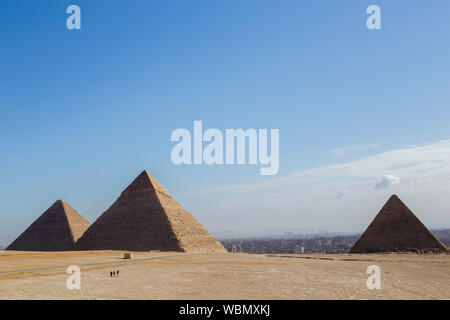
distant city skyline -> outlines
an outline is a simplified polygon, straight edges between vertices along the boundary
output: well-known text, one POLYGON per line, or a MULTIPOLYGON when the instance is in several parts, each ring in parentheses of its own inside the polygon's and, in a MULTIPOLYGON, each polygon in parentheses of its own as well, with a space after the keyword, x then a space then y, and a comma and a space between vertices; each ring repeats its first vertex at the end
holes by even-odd
POLYGON ((6 246, 58 199, 63 199, 92 223, 120 196, 120 192, 143 170, 147 169, 210 232, 260 232, 264 230, 327 230, 331 232, 358 233, 363 231, 392 194, 397 194, 430 229, 450 228, 450 107, 450 44, 448 40, 450 2, 446 0, 397 2, 381 0, 373 1, 281 1, 234 0, 219 2, 174 0, 169 2, 136 0, 131 3, 100 0, 48 1, 2 0, 0 4, 0 123, 0 245, 6 246), (273 177, 260 175, 260 165, 175 165, 171 159, 171 133, 178 128, 191 128, 195 120, 202 121, 204 129, 279 129, 279 169, 273 177), (73 4, 80 6, 82 14, 81 29, 68 30, 66 8, 73 4), (374 3, 381 8, 381 30, 367 28, 367 8, 374 3))

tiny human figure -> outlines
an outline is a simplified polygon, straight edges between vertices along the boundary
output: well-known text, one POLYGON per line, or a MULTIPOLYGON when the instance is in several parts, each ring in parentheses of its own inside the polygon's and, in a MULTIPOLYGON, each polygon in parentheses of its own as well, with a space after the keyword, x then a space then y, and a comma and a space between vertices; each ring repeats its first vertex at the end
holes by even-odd
POLYGON ((112 272, 114 278, 116 275, 115 271, 112 272))
POLYGON ((111 270, 110 275, 111 278, 113 274, 111 270))
POLYGON ((119 270, 116 271, 117 276, 119 276, 119 270))

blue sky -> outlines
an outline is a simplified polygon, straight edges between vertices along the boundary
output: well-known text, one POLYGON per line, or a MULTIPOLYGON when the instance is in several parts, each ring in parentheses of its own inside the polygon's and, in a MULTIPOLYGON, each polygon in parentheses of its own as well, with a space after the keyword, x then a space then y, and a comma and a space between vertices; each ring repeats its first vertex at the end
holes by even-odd
POLYGON ((444 141, 450 137, 450 86, 449 1, 437 0, 426 4, 422 1, 269 1, 265 0, 225 1, 43 1, 1 0, 0 7, 0 244, 7 244, 57 199, 63 198, 92 222, 105 211, 139 172, 146 168, 211 231, 299 228, 307 230, 360 231, 369 223, 390 193, 397 192, 428 226, 450 227, 450 202, 446 201, 448 143, 444 141), (172 131, 178 127, 192 130, 193 120, 202 120, 205 128, 280 128, 280 172, 274 177, 259 176, 259 166, 174 166, 170 159, 172 131), (380 5, 382 14, 382 30, 369 31, 366 27, 366 8, 372 4, 380 5), (79 5, 82 12, 82 29, 69 31, 66 27, 66 8, 71 4, 79 5), (292 178, 307 175, 315 168, 323 168, 319 176, 306 184, 292 178), (364 167, 362 175, 353 165, 342 178, 334 165, 356 164, 364 167), (400 152, 394 167, 385 165, 391 155, 400 152), (329 181, 331 176, 340 178, 345 184, 335 185, 329 181), (278 178, 297 181, 280 187, 278 178), (384 181, 388 187, 379 189, 373 186, 384 181), (223 192, 231 188, 240 192, 223 192), (426 169, 430 176, 421 174, 426 169))

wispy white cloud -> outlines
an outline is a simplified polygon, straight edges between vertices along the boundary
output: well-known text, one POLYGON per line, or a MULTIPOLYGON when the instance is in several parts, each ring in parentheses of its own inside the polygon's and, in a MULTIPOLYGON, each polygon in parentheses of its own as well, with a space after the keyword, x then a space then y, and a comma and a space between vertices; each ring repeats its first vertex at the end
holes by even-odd
POLYGON ((330 155, 335 158, 340 157, 348 156, 356 152, 363 151, 367 151, 373 149, 375 149, 379 147, 379 143, 375 144, 363 145, 353 145, 345 147, 339 148, 334 149, 330 151, 330 155))
POLYGON ((345 195, 346 197, 348 193, 346 192, 340 192, 336 195, 336 199, 341 199, 345 197, 345 195))
POLYGON ((390 184, 411 183, 418 181, 448 179, 450 175, 450 141, 446 140, 426 145, 410 147, 387 151, 371 156, 361 158, 354 161, 333 165, 295 172, 284 177, 276 178, 259 183, 234 185, 225 186, 192 192, 191 194, 239 194, 267 190, 274 190, 282 191, 287 188, 308 188, 320 186, 324 187, 339 184, 347 185, 364 184, 373 189, 374 184, 380 183, 380 176, 389 178, 388 174, 396 177, 390 184))
POLYGON ((375 155, 344 163, 295 172, 286 176, 272 179, 259 183, 230 185, 184 194, 181 200, 194 212, 202 217, 203 221, 214 230, 234 229, 237 225, 242 229, 263 228, 277 228, 282 229, 291 227, 304 228, 311 230, 327 229, 331 231, 362 232, 376 215, 390 195, 394 193, 400 196, 428 227, 450 227, 448 191, 450 187, 450 141, 442 141, 420 146, 414 146, 382 152, 375 155), (383 188, 375 188, 381 181, 383 186, 390 186, 383 188))
POLYGON ((389 174, 382 176, 382 180, 375 185, 375 189, 381 189, 388 188, 392 186, 400 183, 400 178, 394 175, 389 174))

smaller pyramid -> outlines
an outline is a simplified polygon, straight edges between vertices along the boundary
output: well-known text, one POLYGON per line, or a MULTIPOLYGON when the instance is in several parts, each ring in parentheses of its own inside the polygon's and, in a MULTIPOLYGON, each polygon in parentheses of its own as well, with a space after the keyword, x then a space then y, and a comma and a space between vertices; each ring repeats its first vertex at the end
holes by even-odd
POLYGON ((396 195, 392 195, 390 198, 350 251, 350 253, 400 252, 447 252, 446 246, 439 241, 402 201, 396 195))
POLYGON ((90 223, 79 214, 79 213, 63 200, 58 200, 35 221, 11 244, 5 250, 28 251, 64 251, 71 250, 75 243, 90 226, 90 223))

